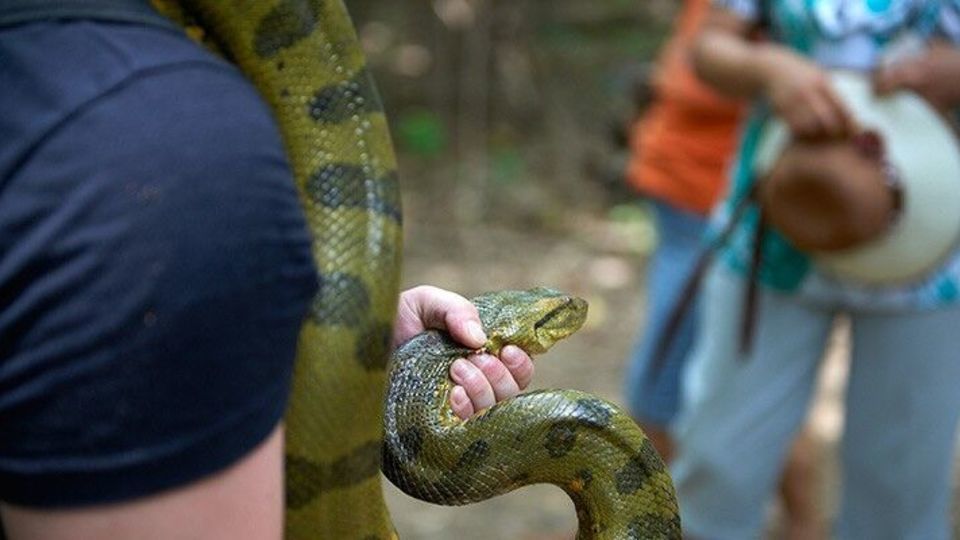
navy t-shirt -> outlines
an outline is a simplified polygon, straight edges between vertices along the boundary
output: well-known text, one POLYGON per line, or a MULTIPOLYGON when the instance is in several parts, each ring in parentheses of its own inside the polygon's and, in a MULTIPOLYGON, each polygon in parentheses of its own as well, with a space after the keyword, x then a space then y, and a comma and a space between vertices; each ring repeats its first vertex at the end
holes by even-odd
POLYGON ((43 507, 72 506, 129 499, 186 483, 230 465, 262 442, 278 423, 287 403, 291 368, 299 329, 316 286, 308 233, 274 121, 254 90, 235 69, 196 46, 177 30, 132 22, 75 19, 26 22, 0 26, 0 502, 43 507))

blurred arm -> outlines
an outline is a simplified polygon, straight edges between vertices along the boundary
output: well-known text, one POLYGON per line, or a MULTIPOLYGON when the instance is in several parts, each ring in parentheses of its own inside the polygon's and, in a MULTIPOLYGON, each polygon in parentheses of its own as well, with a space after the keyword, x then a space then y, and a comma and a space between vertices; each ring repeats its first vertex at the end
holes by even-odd
POLYGON ((881 67, 875 74, 874 82, 877 93, 883 95, 899 90, 909 90, 914 91, 942 112, 947 112, 960 106, 960 49, 955 44, 945 41, 939 41, 932 44, 926 53, 916 58, 905 60, 881 67))
POLYGON ((746 39, 752 23, 723 8, 714 7, 708 15, 701 32, 693 47, 693 64, 699 77, 720 92, 732 97, 749 98, 757 98, 763 94, 767 79, 771 76, 769 65, 779 46, 773 45, 752 43, 746 39))
POLYGON ((694 47, 693 60, 698 76, 721 92, 733 97, 752 98, 766 98, 777 115, 786 122, 796 137, 841 136, 855 131, 854 122, 830 84, 826 72, 810 60, 780 44, 768 42, 757 43, 749 40, 750 22, 723 8, 715 7, 711 12, 694 47))

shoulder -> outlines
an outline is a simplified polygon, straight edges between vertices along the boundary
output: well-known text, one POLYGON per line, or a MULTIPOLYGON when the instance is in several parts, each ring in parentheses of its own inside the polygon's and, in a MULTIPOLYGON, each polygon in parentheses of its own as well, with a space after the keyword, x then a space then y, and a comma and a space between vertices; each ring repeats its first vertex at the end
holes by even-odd
MULTIPOLYGON (((280 420, 286 400, 297 335, 316 282, 308 238, 280 138, 268 109, 238 72, 175 33, 131 25, 79 22, 67 24, 30 24, 0 31, 0 245, 0 293, 9 292, 14 306, 0 322, 0 361, 22 362, 28 375, 5 373, 16 380, 16 392, 0 396, 0 417, 9 412, 0 433, 0 500, 41 506, 101 503, 137 497, 185 484, 221 470, 260 443, 280 420), (50 370, 59 369, 56 384, 48 383, 50 370), (15 409, 17 398, 37 406, 15 409)), ((0 387, 14 383, 0 372, 0 387)))
POLYGON ((23 154, 29 153, 47 137, 93 108, 108 106, 136 93, 146 100, 152 93, 153 101, 142 103, 146 108, 123 111, 131 118, 147 123, 168 113, 200 108, 216 114, 230 107, 230 112, 217 119, 219 126, 242 120, 270 124, 270 116, 254 91, 237 70, 196 45, 180 32, 131 24, 88 21, 72 21, 64 23, 33 23, 0 29, 0 84, 5 98, 0 103, 0 139, 13 143, 0 150, 0 176, 6 176, 5 164, 18 162, 23 154))
POLYGON ((0 140, 10 141, 0 149, 0 178, 12 175, 48 144, 61 144, 68 160, 115 160, 117 166, 128 167, 151 160, 158 167, 181 164, 189 158, 197 165, 238 167, 235 157, 253 154, 281 175, 289 175, 283 148, 271 114, 253 87, 237 69, 199 47, 180 32, 131 24, 82 21, 63 23, 33 23, 0 30, 0 84, 5 97, 0 102, 0 140), (127 160, 129 151, 138 153, 137 162, 127 160))

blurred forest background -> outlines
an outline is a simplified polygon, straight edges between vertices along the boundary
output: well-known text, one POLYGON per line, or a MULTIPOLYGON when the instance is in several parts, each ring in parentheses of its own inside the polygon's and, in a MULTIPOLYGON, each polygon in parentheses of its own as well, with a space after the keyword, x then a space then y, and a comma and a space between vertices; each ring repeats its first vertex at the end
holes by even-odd
POLYGON ((677 2, 669 0, 436 0, 421 2, 394 2, 379 0, 352 0, 349 4, 387 106, 401 160, 405 193, 428 197, 434 210, 441 210, 458 223, 476 223, 493 219, 516 219, 529 226, 563 227, 570 207, 600 212, 610 204, 607 188, 620 189, 589 173, 610 149, 619 125, 627 120, 634 108, 632 86, 649 71, 649 63, 668 27, 677 2))
MULTIPOLYGON (((680 3, 676 0, 443 0, 402 2, 386 0, 347 0, 384 99, 400 161, 405 220, 404 287, 428 282, 469 296, 486 290, 550 285, 587 298, 591 312, 584 329, 538 361, 534 387, 569 387, 585 390, 622 404, 623 367, 643 322, 645 257, 656 241, 644 202, 623 183, 627 127, 650 96, 644 82, 680 3)), ((572 504, 558 488, 533 486, 484 503, 458 508, 439 508, 407 497, 385 482, 393 517, 403 540, 572 540, 576 522, 572 504)), ((843 378, 843 362, 830 362, 824 375, 814 431, 828 447, 840 431, 837 397, 843 378)), ((824 510, 831 508, 835 486, 824 483, 824 510)), ((832 453, 825 453, 824 477, 834 477, 832 453)), ((772 508, 771 536, 776 537, 776 508, 772 508)))

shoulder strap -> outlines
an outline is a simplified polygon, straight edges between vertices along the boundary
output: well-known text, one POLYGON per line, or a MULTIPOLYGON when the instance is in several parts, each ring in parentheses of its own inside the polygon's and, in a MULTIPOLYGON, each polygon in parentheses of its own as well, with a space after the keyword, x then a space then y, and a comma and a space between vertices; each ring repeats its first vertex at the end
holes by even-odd
MULTIPOLYGON (((686 318, 691 315, 695 297, 699 291, 703 279, 717 250, 727 243, 736 226, 741 220, 747 208, 756 203, 755 189, 751 189, 749 193, 739 200, 731 212, 730 220, 710 244, 705 247, 698 257, 691 273, 684 284, 682 291, 671 309, 663 330, 657 340, 647 377, 649 382, 655 381, 663 368, 681 325, 686 318)), ((759 268, 760 254, 759 247, 763 240, 762 232, 765 226, 761 211, 761 218, 758 224, 752 265, 751 265, 740 336, 740 351, 744 357, 749 353, 752 342, 757 309, 756 294, 756 281, 759 268)))
POLYGON ((758 11, 758 15, 756 27, 757 31, 767 32, 771 29, 771 0, 757 0, 758 11))

